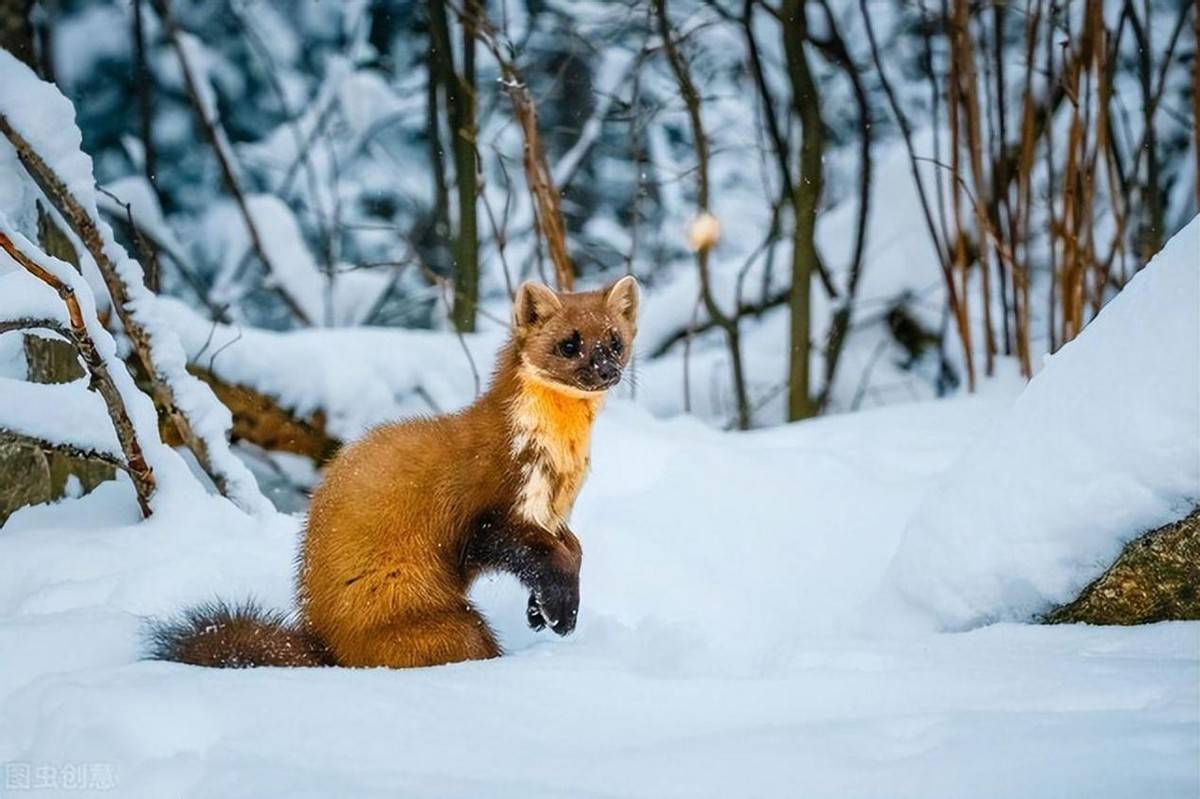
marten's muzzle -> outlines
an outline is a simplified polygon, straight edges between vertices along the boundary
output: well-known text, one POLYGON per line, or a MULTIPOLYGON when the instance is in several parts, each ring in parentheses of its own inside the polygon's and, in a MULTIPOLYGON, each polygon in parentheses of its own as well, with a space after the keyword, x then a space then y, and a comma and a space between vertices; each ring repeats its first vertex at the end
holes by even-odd
POLYGON ((581 388, 590 391, 599 391, 606 390, 614 386, 620 381, 622 373, 622 362, 610 348, 599 343, 592 350, 587 359, 586 363, 577 370, 576 376, 581 388))

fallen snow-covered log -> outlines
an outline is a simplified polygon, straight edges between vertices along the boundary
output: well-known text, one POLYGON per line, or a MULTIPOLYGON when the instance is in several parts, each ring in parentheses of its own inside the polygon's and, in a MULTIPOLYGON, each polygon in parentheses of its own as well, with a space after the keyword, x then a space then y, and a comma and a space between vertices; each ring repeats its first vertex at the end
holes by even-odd
POLYGON ((250 442, 268 451, 290 453, 305 456, 319 464, 329 460, 343 442, 328 432, 325 412, 318 410, 306 417, 291 412, 271 396, 249 386, 224 381, 213 373, 198 366, 192 366, 191 371, 210 387, 223 404, 231 411, 233 419, 232 440, 250 442))
POLYGON ((205 379, 234 411, 236 428, 238 409, 260 401, 235 395, 238 388, 254 391, 300 424, 316 429, 332 441, 354 438, 373 425, 410 416, 455 410, 471 401, 486 380, 496 351, 505 339, 502 331, 464 335, 460 338, 432 331, 372 327, 294 330, 282 332, 214 323, 177 299, 159 299, 195 373, 205 379))

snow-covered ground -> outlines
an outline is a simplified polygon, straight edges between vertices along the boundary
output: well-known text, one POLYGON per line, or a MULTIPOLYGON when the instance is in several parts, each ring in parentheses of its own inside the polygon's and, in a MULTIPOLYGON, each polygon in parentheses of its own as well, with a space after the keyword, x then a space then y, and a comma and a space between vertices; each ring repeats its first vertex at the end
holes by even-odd
MULTIPOLYGON (((485 580, 474 592, 510 653, 505 659, 420 670, 209 670, 142 660, 144 621, 216 595, 287 608, 301 519, 249 501, 253 516, 212 495, 154 435, 154 408, 117 367, 161 487, 144 522, 127 480, 107 483, 86 497, 20 510, 0 531, 0 795, 243 796, 440 796, 1195 797, 1200 791, 1200 623, 1173 623, 1129 629, 1036 626, 1032 617, 1099 575, 1129 537, 1188 511, 1200 498, 1200 222, 1195 219, 1076 340, 1048 362, 1020 397, 1001 379, 979 397, 900 406, 735 435, 674 412, 678 359, 647 365, 636 403, 623 391, 597 425, 593 471, 572 520, 585 545, 580 626, 567 640, 524 628, 525 593, 508 577, 485 580)), ((473 353, 485 377, 497 336, 387 330, 314 330, 280 333, 211 324, 139 287, 132 307, 187 401, 255 499, 262 500, 223 443, 229 415, 183 370, 184 357, 270 393, 301 414, 321 410, 340 437, 403 412, 449 409, 471 399, 475 381, 459 359, 461 346, 473 353)), ((45 87, 0 52, 1 81, 0 104, 39 144, 92 212, 98 202, 66 99, 29 103, 45 87)), ((19 422, 111 452, 113 443, 66 387, 56 404, 3 373, 0 421, 19 422)), ((32 235, 34 190, 5 150, 0 175, 0 225, 32 235)), ((666 333, 694 290, 683 281, 648 288, 642 346, 666 333)), ((782 364, 777 313, 746 336, 763 375, 782 364)), ((928 256, 907 249, 905 216, 895 213, 872 247, 928 266, 928 256)), ((95 265, 85 258, 83 279, 55 261, 90 312, 95 265)), ((884 299, 903 287, 869 271, 863 297, 884 299)), ((25 309, 14 273, 0 290, 9 312, 25 309)), ((270 230, 276 248, 297 237, 281 212, 270 230)), ((115 368, 118 343, 96 324, 92 333, 115 368)), ((104 247, 123 269, 136 270, 104 227, 104 247)), ((717 374, 719 349, 700 348, 705 374, 717 374)), ((349 299, 371 300, 382 287, 368 278, 349 299)), ((0 365, 15 371, 14 336, 8 333, 0 365)), ((362 318, 359 305, 331 309, 332 320, 362 318)), ((829 237, 851 221, 845 208, 824 229, 829 237)), ((721 402, 696 402, 700 414, 716 420, 721 402)), ((869 360, 876 347, 856 346, 846 356, 869 360)))
POLYGON ((66 796, 81 766, 103 787, 110 778, 121 796, 914 796, 1193 796, 1200 779, 1200 625, 1167 623, 1133 630, 1000 624, 963 633, 894 633, 875 624, 871 605, 914 508, 962 451, 1008 409, 1008 401, 994 397, 897 407, 752 434, 717 433, 694 421, 661 422, 625 402, 608 408, 597 430, 594 471, 574 518, 586 548, 580 628, 566 640, 523 628, 524 593, 510 579, 487 580, 475 592, 511 652, 505 659, 421 670, 210 670, 139 660, 142 619, 218 593, 287 607, 298 520, 280 515, 255 522, 220 500, 171 508, 140 524, 128 485, 110 483, 86 498, 18 512, 0 534, 0 652, 0 758, 11 775, 40 774, 66 796))
MULTIPOLYGON (((288 608, 300 517, 268 512, 252 517, 224 500, 192 490, 168 493, 142 523, 128 482, 110 482, 86 497, 18 511, 0 533, 0 761, 8 794, 39 785, 47 796, 115 792, 123 796, 459 796, 1194 797, 1200 787, 1200 623, 1167 623, 1132 629, 1036 626, 1030 618, 1099 574, 1125 540, 1200 498, 1200 403, 1198 219, 1022 391, 873 410, 750 433, 723 433, 687 416, 663 421, 627 399, 613 402, 597 424, 593 471, 572 520, 585 545, 580 623, 570 639, 524 628, 525 594, 511 578, 486 579, 474 591, 510 654, 500 660, 409 671, 327 669, 219 671, 142 660, 144 620, 217 595, 288 608)), ((317 405, 356 393, 351 369, 309 398, 317 405)), ((438 389, 469 398, 470 385, 455 377, 438 389)), ((404 383, 403 371, 370 373, 404 383)))

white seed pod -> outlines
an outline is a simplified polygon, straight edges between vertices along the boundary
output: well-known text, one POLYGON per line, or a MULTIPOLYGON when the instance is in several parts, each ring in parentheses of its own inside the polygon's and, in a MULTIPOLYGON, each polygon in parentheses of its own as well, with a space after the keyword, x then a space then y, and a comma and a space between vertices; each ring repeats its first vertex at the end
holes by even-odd
POLYGON ((719 220, 709 212, 703 212, 696 217, 689 226, 688 235, 689 247, 694 251, 702 251, 710 249, 720 240, 721 228, 719 220))

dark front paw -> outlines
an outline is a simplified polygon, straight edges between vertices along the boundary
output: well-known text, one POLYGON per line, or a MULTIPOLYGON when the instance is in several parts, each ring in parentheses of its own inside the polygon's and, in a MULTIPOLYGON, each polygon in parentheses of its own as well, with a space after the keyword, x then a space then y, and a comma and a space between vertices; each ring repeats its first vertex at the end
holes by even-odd
POLYGON ((536 595, 531 593, 528 602, 526 614, 529 627, 535 631, 539 631, 545 628, 546 622, 540 610, 536 595))
POLYGON ((540 586, 533 591, 527 611, 527 619, 531 627, 536 630, 548 625, 557 635, 564 636, 574 631, 578 613, 579 598, 578 575, 555 574, 544 580, 540 586))

